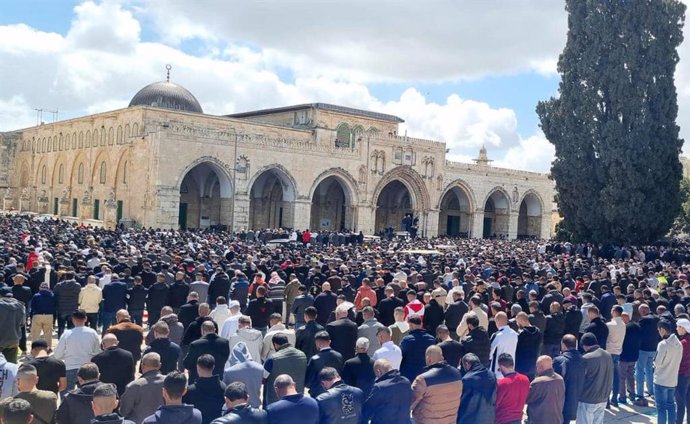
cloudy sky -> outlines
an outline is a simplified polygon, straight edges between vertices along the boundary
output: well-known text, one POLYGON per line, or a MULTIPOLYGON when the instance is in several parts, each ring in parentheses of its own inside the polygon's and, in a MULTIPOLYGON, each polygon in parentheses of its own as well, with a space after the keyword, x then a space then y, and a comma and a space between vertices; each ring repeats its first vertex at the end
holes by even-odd
MULTIPOLYGON (((195 93, 206 113, 219 114, 319 101, 396 114, 406 121, 400 133, 447 142, 452 160, 469 161, 484 144, 498 166, 547 172, 554 150, 539 131, 535 103, 557 93, 556 61, 564 45, 568 19, 561 0, 430 1, 354 0, 266 0, 244 1, 214 0, 116 0, 90 1, 44 0, 4 0, 0 17, 0 132, 36 124, 36 108, 59 109, 61 119, 125 107, 141 86, 165 78, 165 63, 173 66, 171 79, 195 93)), ((681 136, 690 141, 690 41, 681 45, 681 61, 675 74, 679 91, 681 136)), ((51 122, 51 115, 45 112, 42 120, 51 122)), ((687 25, 684 38, 690 38, 687 25)))

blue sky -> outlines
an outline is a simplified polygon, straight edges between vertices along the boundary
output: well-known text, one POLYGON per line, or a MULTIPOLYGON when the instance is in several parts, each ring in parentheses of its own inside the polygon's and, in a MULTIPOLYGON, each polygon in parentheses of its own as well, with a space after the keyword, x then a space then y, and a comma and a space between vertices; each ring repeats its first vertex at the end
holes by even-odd
MULTIPOLYGON (((453 160, 467 161, 485 144, 496 165, 547 172, 554 151, 539 129, 535 108, 537 102, 556 95, 559 79, 554 66, 565 42, 566 16, 561 0, 500 1, 499 8, 482 2, 434 1, 430 3, 352 0, 334 14, 333 2, 301 0, 247 2, 219 0, 192 1, 180 0, 108 0, 96 1, 46 0, 27 1, 7 0, 0 11, 0 64, 0 77, 5 83, 0 95, 0 131, 35 124, 34 107, 59 108, 65 118, 124 107, 136 91, 148 83, 165 78, 165 63, 173 64, 173 79, 195 93, 206 113, 219 114, 312 101, 327 102, 396 114, 407 121, 400 129, 413 136, 446 141, 453 160)), ((690 74, 685 43, 677 76, 681 108, 679 121, 684 136, 690 127, 690 74)))

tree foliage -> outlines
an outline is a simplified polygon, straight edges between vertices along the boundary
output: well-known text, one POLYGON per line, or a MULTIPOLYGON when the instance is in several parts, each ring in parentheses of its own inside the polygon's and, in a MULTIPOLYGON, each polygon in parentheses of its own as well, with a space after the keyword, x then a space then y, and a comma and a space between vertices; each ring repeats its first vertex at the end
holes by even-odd
POLYGON ((556 156, 551 169, 558 193, 558 205, 568 228, 576 238, 602 242, 645 242, 657 239, 667 233, 678 213, 680 202, 679 183, 683 175, 679 157, 683 142, 678 135, 679 129, 676 124, 677 102, 674 74, 685 16, 685 6, 677 0, 566 0, 566 9, 569 14, 567 43, 557 63, 561 77, 559 96, 539 103, 537 109, 542 128, 548 140, 555 146, 556 156))
POLYGON ((682 178, 680 185, 680 209, 673 225, 671 233, 674 235, 690 234, 690 179, 686 178, 682 178))

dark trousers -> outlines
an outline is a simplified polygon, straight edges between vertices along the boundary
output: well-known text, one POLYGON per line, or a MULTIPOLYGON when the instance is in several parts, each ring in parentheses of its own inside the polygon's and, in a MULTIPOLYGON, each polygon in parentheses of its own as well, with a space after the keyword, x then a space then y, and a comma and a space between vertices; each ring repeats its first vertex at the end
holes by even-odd
POLYGON ((2 353, 5 358, 7 362, 17 364, 18 352, 17 346, 12 347, 0 348, 0 353, 2 353))
POLYGON ((66 314, 58 313, 57 317, 58 331, 58 339, 61 337, 65 329, 65 325, 66 326, 68 330, 73 328, 73 324, 71 318, 71 312, 70 314, 66 314))
POLYGON ((89 327, 95 330, 97 330, 98 322, 98 317, 99 313, 97 312, 95 313, 87 313, 87 318, 89 327))
POLYGON ((542 355, 547 355, 553 358, 559 355, 560 353, 560 344, 544 344, 542 347, 542 355))
POLYGON ((678 380, 678 384, 676 388, 675 396, 677 411, 675 424, 682 424, 685 416, 687 415, 687 422, 690 423, 690 376, 679 375, 678 380))
POLYGON ((102 329, 104 335, 105 333, 109 327, 115 323, 116 313, 117 312, 102 311, 101 315, 102 321, 101 326, 102 324, 102 329))
POLYGON ((21 329, 21 336, 19 344, 19 348, 23 353, 27 352, 27 341, 26 326, 22 324, 21 329))
POLYGON ((155 312, 149 311, 148 318, 148 326, 150 330, 153 326, 160 318, 160 308, 159 311, 155 312))
POLYGON ((133 323, 134 323, 141 326, 143 325, 143 317, 144 311, 142 310, 130 310, 129 312, 133 323))

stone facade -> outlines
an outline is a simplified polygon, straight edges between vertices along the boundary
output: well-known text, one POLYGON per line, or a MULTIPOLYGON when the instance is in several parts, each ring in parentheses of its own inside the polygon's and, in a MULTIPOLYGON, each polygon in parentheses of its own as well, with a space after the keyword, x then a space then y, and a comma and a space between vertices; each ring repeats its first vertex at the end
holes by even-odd
POLYGON ((400 230, 400 221, 406 212, 418 217, 421 235, 451 234, 474 237, 495 236, 514 238, 518 236, 551 237, 553 185, 546 175, 494 167, 485 162, 469 164, 446 161, 446 143, 397 135, 399 117, 330 105, 314 104, 224 116, 218 116, 141 106, 92 115, 1 134, 0 157, 3 167, 0 180, 5 209, 16 209, 105 221, 108 226, 122 219, 147 227, 169 228, 226 225, 235 229, 277 227, 328 229, 349 228, 371 235, 389 226, 400 230))

